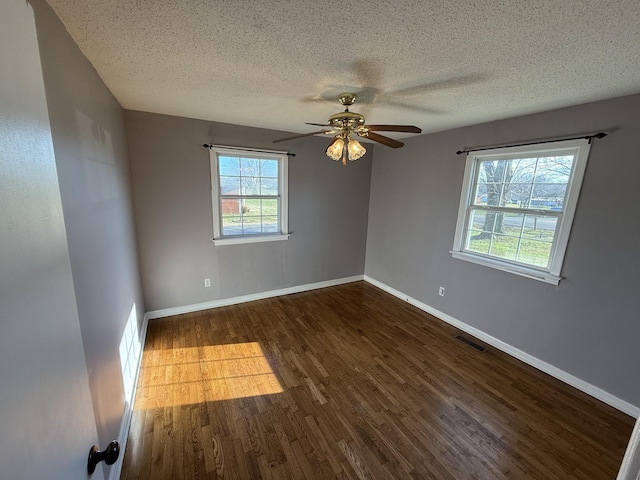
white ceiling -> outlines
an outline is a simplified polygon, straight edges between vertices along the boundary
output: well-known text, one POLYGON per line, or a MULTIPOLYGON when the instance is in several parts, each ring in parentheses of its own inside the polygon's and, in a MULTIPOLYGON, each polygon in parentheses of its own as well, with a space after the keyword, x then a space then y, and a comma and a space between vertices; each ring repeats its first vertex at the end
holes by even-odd
POLYGON ((640 92, 640 0, 422 0, 370 1, 250 0, 47 0, 123 108, 302 133, 317 130, 303 122, 325 122, 329 115, 342 110, 335 96, 344 91, 362 93, 353 110, 366 115, 367 123, 412 124, 430 132, 640 92))

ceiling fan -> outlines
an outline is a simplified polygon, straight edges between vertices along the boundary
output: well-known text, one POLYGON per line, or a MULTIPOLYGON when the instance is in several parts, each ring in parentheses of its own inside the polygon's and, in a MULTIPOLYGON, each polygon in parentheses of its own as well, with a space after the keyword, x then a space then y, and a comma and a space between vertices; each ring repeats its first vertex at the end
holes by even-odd
POLYGON ((349 111, 349 107, 355 103, 356 95, 352 93, 343 93, 338 96, 338 100, 345 107, 344 111, 330 116, 326 124, 306 123, 310 125, 320 126, 332 128, 274 140, 273 144, 303 137, 321 134, 334 135, 331 143, 326 150, 327 156, 337 161, 342 159, 342 164, 346 165, 347 159, 351 161, 359 159, 366 153, 366 149, 356 140, 352 138, 352 134, 371 140, 393 148, 401 148, 405 143, 376 133, 377 131, 396 132, 421 133, 421 129, 415 126, 403 125, 366 125, 364 116, 358 113, 349 111))

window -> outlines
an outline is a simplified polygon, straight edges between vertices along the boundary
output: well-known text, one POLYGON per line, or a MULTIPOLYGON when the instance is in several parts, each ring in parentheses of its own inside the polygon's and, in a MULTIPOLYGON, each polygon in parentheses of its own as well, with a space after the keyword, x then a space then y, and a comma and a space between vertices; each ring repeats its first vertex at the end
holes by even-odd
POLYGON ((582 139, 542 144, 468 152, 464 181, 452 254, 455 257, 555 284, 559 283, 561 269, 590 147, 589 140, 582 139))
POLYGON ((214 235, 214 244, 219 245, 284 240, 288 239, 287 218, 287 155, 283 153, 264 153, 234 148, 215 147, 211 149, 211 163, 214 235))

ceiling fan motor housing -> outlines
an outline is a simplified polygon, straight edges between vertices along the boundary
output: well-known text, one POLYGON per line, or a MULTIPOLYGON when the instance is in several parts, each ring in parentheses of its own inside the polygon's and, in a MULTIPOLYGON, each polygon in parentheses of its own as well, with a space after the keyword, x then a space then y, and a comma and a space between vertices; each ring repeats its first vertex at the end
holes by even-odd
POLYGON ((343 129, 347 128, 352 130, 365 124, 365 120, 364 116, 358 113, 345 111, 329 116, 328 123, 333 127, 339 129, 343 129))

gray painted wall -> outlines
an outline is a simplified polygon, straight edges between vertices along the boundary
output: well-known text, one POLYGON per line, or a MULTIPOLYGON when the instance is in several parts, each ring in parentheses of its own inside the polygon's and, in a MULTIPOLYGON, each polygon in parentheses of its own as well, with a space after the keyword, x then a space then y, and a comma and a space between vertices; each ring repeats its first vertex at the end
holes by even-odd
MULTIPOLYGON (((25 0, 3 0, 0 5, 0 476, 4 479, 43 479, 62 480, 86 478, 86 465, 89 448, 97 439, 73 283, 41 68, 33 12, 25 0)), ((104 477, 99 469, 94 476, 96 480, 104 477)))
POLYGON ((376 149, 373 166, 365 274, 426 304, 602 389, 636 406, 640 406, 640 385, 637 367, 640 363, 640 319, 636 301, 640 288, 640 252, 638 245, 640 226, 637 209, 637 182, 640 175, 638 136, 640 129, 640 94, 409 139, 403 151, 376 149), (613 131, 611 135, 593 144, 562 272, 565 279, 556 286, 452 258, 449 252, 452 248, 463 177, 465 158, 454 153, 465 146, 498 144, 600 131, 613 131), (438 297, 438 286, 446 286, 446 297, 438 297))
POLYGON ((139 252, 145 302, 148 311, 176 307, 363 274, 364 268, 372 146, 362 159, 344 166, 327 158, 323 153, 330 139, 309 138, 273 145, 272 140, 287 135, 280 132, 139 112, 125 111, 131 166, 139 252), (212 243, 212 208, 209 154, 203 143, 269 149, 288 149, 298 155, 289 159, 289 227, 292 236, 286 241, 216 247, 212 243), (211 278, 211 288, 204 288, 203 278, 211 278))
POLYGON ((125 400, 119 354, 119 346, 126 322, 134 305, 140 323, 144 314, 137 259, 123 111, 90 64, 79 50, 51 8, 43 0, 34 0, 34 4, 42 64, 70 258, 87 368, 101 447, 118 437, 125 408, 125 400))

